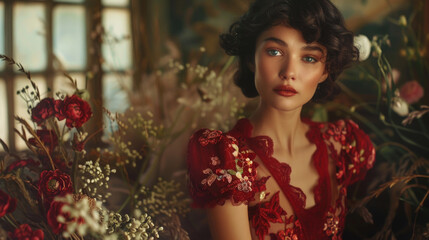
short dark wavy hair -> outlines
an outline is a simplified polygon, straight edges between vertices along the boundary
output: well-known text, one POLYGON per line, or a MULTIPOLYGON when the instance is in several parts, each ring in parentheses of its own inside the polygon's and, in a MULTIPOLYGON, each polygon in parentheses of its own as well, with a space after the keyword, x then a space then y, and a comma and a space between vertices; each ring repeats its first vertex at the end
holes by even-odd
POLYGON ((249 63, 254 63, 254 58, 257 39, 262 32, 273 26, 283 24, 298 30, 302 33, 303 37, 307 43, 317 42, 326 47, 327 51, 326 62, 326 69, 329 74, 326 80, 320 84, 311 101, 320 102, 330 99, 339 92, 339 86, 334 82, 340 73, 356 59, 358 59, 358 51, 353 44, 353 33, 346 29, 342 15, 336 7, 328 0, 256 0, 245 14, 237 21, 231 25, 228 32, 220 35, 220 45, 228 55, 238 56, 239 59, 238 68, 234 76, 234 81, 236 85, 240 87, 243 93, 247 97, 255 97, 259 95, 255 87, 254 74, 249 68, 249 63))

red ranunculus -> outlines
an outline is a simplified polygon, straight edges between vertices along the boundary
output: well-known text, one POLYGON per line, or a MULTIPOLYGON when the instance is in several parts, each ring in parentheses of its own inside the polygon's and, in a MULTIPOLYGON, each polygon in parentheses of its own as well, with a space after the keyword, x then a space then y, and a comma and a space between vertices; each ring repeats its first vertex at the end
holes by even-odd
POLYGON ((60 114, 66 118, 66 126, 70 128, 76 127, 77 128, 81 127, 84 123, 88 121, 92 114, 92 112, 89 104, 76 95, 72 95, 71 97, 66 97, 63 102, 62 105, 61 109, 60 114))
POLYGON ((50 171, 46 170, 42 171, 39 181, 38 189, 39 195, 43 200, 47 208, 56 196, 62 196, 68 193, 72 193, 73 189, 71 179, 68 174, 64 173, 57 169, 54 171, 50 170, 50 171))
MULTIPOLYGON (((55 135, 55 131, 43 129, 44 130, 37 130, 36 133, 37 135, 44 144, 46 148, 48 148, 51 153, 58 144, 58 139, 56 133, 55 135)), ((31 138, 28 140, 30 144, 40 147, 35 138, 31 138)))
POLYGON ((12 239, 17 240, 43 240, 44 238, 44 232, 40 229, 34 230, 34 232, 28 224, 22 224, 16 229, 15 229, 13 233, 9 233, 9 237, 12 239))
POLYGON ((40 164, 36 163, 33 159, 28 159, 26 160, 18 160, 14 162, 7 167, 6 172, 8 172, 12 171, 17 168, 21 168, 26 166, 28 165, 32 165, 36 166, 40 164))
POLYGON ((54 103, 55 114, 56 118, 60 121, 64 119, 65 117, 62 112, 63 102, 63 100, 55 100, 54 103))
POLYGON ((0 191, 0 217, 2 217, 6 214, 13 212, 16 208, 17 199, 11 197, 6 193, 1 190, 0 191))
POLYGON ((52 230, 55 234, 58 234, 62 232, 66 229, 66 224, 60 223, 57 219, 59 215, 63 216, 66 220, 69 218, 69 214, 64 214, 61 210, 61 209, 65 204, 66 203, 55 201, 53 201, 50 205, 47 214, 47 221, 52 230))
POLYGON ((62 232, 67 228, 67 224, 72 222, 76 222, 79 224, 85 223, 84 222, 83 218, 71 218, 69 213, 65 212, 62 211, 62 207, 66 205, 66 203, 57 201, 53 201, 51 204, 47 213, 47 221, 52 230, 55 234, 58 234, 62 232), (62 216, 66 223, 62 223, 58 221, 58 216, 62 216))
POLYGON ((31 116, 32 120, 38 124, 39 126, 44 121, 55 114, 54 102, 54 98, 45 98, 39 102, 32 110, 31 116))
POLYGON ((405 100, 408 104, 413 104, 419 101, 423 96, 424 95, 424 91, 421 85, 415 80, 407 82, 400 88, 400 94, 401 98, 405 100))

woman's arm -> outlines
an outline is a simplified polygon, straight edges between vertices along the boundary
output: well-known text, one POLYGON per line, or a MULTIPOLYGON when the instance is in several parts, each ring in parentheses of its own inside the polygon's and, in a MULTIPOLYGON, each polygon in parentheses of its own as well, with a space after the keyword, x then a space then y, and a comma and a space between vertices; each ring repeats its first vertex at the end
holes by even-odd
POLYGON ((251 240, 250 227, 248 217, 248 207, 245 203, 237 206, 232 205, 231 201, 227 200, 223 206, 219 205, 213 208, 207 209, 209 223, 212 236, 214 240, 251 240))

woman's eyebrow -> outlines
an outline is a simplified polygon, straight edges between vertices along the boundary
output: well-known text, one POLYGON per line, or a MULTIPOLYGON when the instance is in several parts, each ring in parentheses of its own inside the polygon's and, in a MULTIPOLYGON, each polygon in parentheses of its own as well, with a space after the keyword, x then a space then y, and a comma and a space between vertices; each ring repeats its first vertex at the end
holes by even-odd
POLYGON ((265 42, 270 41, 272 41, 278 44, 283 46, 287 46, 287 45, 283 40, 273 37, 267 37, 269 38, 265 38, 263 41, 265 42))
MULTIPOLYGON (((322 48, 316 45, 307 45, 303 47, 302 46, 302 50, 313 51, 318 51, 324 54, 325 52, 322 48)), ((278 38, 274 37, 268 37, 263 40, 264 42, 271 41, 283 46, 287 46, 288 44, 282 40, 278 38)))
POLYGON ((302 50, 311 51, 318 51, 322 53, 323 54, 325 54, 325 52, 321 47, 313 45, 307 45, 301 48, 302 50))

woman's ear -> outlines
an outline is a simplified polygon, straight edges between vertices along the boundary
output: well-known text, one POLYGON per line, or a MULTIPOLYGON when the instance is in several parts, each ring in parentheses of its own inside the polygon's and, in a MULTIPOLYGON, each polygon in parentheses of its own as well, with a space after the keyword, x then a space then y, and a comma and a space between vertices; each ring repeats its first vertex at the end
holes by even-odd
POLYGON ((247 66, 251 72, 255 73, 255 65, 254 60, 252 60, 248 59, 247 62, 247 66))
POLYGON ((329 76, 329 72, 325 70, 325 71, 321 77, 320 78, 319 83, 321 83, 325 81, 328 77, 329 76))

